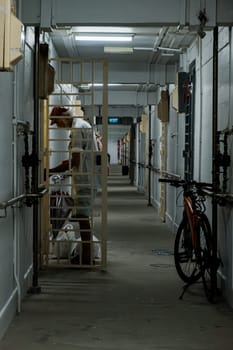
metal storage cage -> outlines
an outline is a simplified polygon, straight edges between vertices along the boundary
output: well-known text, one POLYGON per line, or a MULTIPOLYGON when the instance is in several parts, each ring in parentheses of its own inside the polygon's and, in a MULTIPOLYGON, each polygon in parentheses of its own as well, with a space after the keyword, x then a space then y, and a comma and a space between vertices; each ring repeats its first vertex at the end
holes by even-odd
POLYGON ((46 184, 49 190, 49 195, 43 205, 44 211, 49 215, 44 215, 42 225, 43 229, 42 240, 42 265, 49 266, 60 266, 98 268, 106 269, 107 260, 107 155, 107 72, 107 61, 103 59, 80 59, 55 58, 49 60, 55 71, 55 89, 49 97, 47 105, 44 109, 44 117, 46 124, 43 131, 44 135, 44 167, 46 168, 45 177, 46 184), (75 127, 65 128, 57 127, 51 124, 51 111, 54 106, 68 107, 72 112, 72 119, 81 118, 88 120, 90 126, 90 132, 87 140, 91 146, 87 149, 82 149, 81 157, 88 157, 91 165, 89 170, 75 169, 70 166, 66 172, 59 174, 49 172, 49 170, 65 159, 71 160, 70 136, 75 127), (91 237, 89 241, 83 241, 80 236, 79 220, 74 217, 73 213, 83 208, 75 206, 72 200, 74 193, 74 188, 73 184, 75 176, 84 176, 89 180, 84 185, 91 190, 82 198, 90 200, 90 214, 89 218, 91 237), (94 146, 94 136, 97 131, 96 118, 101 111, 102 118, 102 138, 103 146, 102 151, 97 151, 94 146), (91 254, 90 265, 82 263, 83 244, 89 244, 91 248, 91 254), (98 187, 96 179, 100 180, 98 187), (75 253, 77 260, 73 259, 75 253))

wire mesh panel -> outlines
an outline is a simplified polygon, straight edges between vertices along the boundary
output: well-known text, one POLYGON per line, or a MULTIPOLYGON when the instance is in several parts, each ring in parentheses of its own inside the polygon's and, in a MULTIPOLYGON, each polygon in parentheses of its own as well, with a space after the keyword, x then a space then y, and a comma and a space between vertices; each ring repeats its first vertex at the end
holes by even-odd
POLYGON ((57 58, 50 60, 56 71, 54 91, 48 99, 47 130, 48 145, 47 154, 46 180, 49 191, 49 236, 46 240, 47 248, 44 252, 44 261, 46 265, 95 268, 100 267, 105 269, 107 261, 106 243, 107 221, 107 87, 107 62, 103 59, 77 59, 57 58), (96 116, 102 115, 102 129, 100 134, 96 124, 96 116))

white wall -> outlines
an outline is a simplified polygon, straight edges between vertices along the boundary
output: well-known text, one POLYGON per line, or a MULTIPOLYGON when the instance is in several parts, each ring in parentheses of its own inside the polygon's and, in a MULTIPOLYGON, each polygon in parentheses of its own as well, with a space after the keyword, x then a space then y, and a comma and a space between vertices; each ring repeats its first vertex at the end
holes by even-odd
MULTIPOLYGON (((22 156, 25 152, 23 135, 17 135, 16 125, 18 121, 28 121, 33 129, 33 48, 29 43, 34 31, 29 30, 27 34, 28 44, 25 45, 24 59, 16 66, 13 72, 0 72, 0 101, 1 109, 0 118, 1 122, 0 149, 0 160, 2 177, 0 191, 0 201, 6 201, 25 192, 25 172, 22 166, 22 156)), ((32 208, 17 204, 14 208, 10 207, 6 208, 6 218, 0 217, 0 257, 1 261, 0 278, 1 282, 0 287, 0 338, 4 334, 16 312, 21 299, 25 294, 28 288, 31 284, 32 260, 32 208)), ((31 144, 31 136, 29 136, 29 144, 31 144)), ((5 214, 1 209, 1 215, 5 214)), ((29 152, 31 152, 31 146, 30 147, 29 152)))
MULTIPOLYGON (((208 32, 204 39, 197 38, 191 47, 187 50, 187 54, 182 56, 182 61, 180 69, 187 69, 194 60, 196 65, 196 72, 194 146, 194 179, 208 182, 212 182, 212 125, 213 63, 213 32, 208 32)), ((233 124, 233 41, 230 28, 221 28, 219 29, 218 74, 218 130, 231 129, 233 124)), ((229 303, 233 306, 233 240, 232 235, 233 213, 232 206, 223 207, 218 206, 218 245, 220 254, 224 265, 222 269, 222 278, 224 292, 229 303)), ((167 170, 169 174, 175 174, 184 177, 184 160, 183 156, 185 127, 184 119, 184 115, 176 113, 171 107, 172 103, 172 95, 170 95, 170 112, 169 121, 167 127, 167 170)), ((166 215, 168 224, 175 229, 180 221, 182 213, 182 199, 177 201, 178 190, 167 186, 167 198, 166 215)), ((159 170, 161 166, 160 155, 161 131, 161 124, 156 115, 157 105, 152 111, 152 133, 151 137, 154 143, 152 165, 155 169, 159 170)), ((152 174, 151 184, 152 188, 152 202, 155 208, 159 209, 160 201, 160 193, 158 179, 159 175, 159 171, 154 171, 152 174)), ((228 192, 232 194, 233 188, 232 164, 228 171, 228 192)), ((233 134, 229 138, 228 147, 232 162, 233 154, 233 134)), ((211 200, 207 198, 207 215, 212 223, 211 200)), ((167 88, 172 92, 173 86, 167 88)))
MULTIPOLYGON (((12 318, 15 312, 15 284, 13 276, 13 211, 8 209, 7 214, 4 210, 0 210, 0 258, 1 262, 0 277, 1 282, 0 287, 0 338, 7 326, 10 318, 12 318), (6 213, 6 217, 3 217, 6 213)), ((13 170, 11 159, 12 157, 11 151, 12 131, 12 107, 13 95, 12 91, 13 75, 12 73, 0 72, 0 100, 1 104, 0 123, 1 123, 0 134, 1 145, 0 150, 1 177, 0 196, 0 201, 6 201, 11 198, 13 194, 12 192, 13 170)))

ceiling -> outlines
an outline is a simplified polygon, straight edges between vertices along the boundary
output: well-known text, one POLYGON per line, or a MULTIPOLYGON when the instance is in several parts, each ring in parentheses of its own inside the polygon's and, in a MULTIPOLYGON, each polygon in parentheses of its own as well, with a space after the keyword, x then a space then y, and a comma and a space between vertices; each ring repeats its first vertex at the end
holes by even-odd
MULTIPOLYGON (((132 66, 135 65, 138 67, 134 70, 135 74, 140 74, 139 70, 142 66, 149 71, 150 64, 159 65, 178 65, 180 54, 185 52, 197 36, 197 32, 192 32, 186 27, 181 28, 177 27, 135 26, 137 27, 122 26, 114 27, 105 26, 91 27, 83 26, 77 27, 67 27, 69 26, 53 29, 50 35, 58 55, 61 57, 107 58, 109 63, 109 71, 114 65, 114 69, 119 66, 125 73, 118 76, 127 79, 127 71, 130 71, 132 66), (113 36, 118 35, 122 36, 129 35, 133 37, 131 43, 114 43, 111 39, 108 43, 91 41, 76 41, 75 36, 84 34, 103 35, 113 36), (113 54, 104 52, 105 46, 112 47, 122 47, 131 49, 131 53, 126 53, 122 54, 118 53, 113 54)), ((155 92, 157 87, 155 83, 149 84, 146 81, 142 82, 142 78, 139 84, 125 81, 121 84, 109 85, 109 96, 111 92, 117 96, 121 93, 125 96, 128 94, 143 92, 155 92)), ((127 116, 137 113, 137 106, 134 107, 130 106, 131 110, 127 110, 127 105, 122 106, 118 99, 116 102, 111 104, 111 111, 109 106, 109 111, 110 115, 127 116)), ((109 128, 109 139, 116 140, 119 138, 119 134, 124 135, 128 129, 124 126, 118 126, 117 131, 115 126, 109 128)), ((145 79, 148 74, 142 75, 141 73, 140 77, 145 75, 145 79)))
POLYGON ((133 63, 160 64, 173 64, 179 61, 179 54, 185 51, 193 41, 197 34, 196 32, 192 32, 186 27, 181 28, 177 27, 154 27, 148 26, 126 27, 93 27, 82 26, 78 27, 66 27, 54 29, 51 33, 51 38, 60 57, 92 57, 96 58, 103 57, 107 57, 110 63, 120 62, 129 64, 133 63), (128 43, 115 43, 110 41, 105 43, 104 42, 84 41, 76 41, 75 36, 83 34, 92 34, 102 34, 111 36, 115 35, 119 35, 123 36, 128 35, 132 36, 132 42, 128 43), (124 47, 132 50, 132 53, 104 53, 104 47, 124 47))

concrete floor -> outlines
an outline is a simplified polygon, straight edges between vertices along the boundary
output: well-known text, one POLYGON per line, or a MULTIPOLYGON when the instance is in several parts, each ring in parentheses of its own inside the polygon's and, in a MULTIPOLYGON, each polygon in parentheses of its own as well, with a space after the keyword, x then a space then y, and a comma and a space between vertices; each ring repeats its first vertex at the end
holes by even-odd
POLYGON ((109 216, 108 267, 107 272, 71 269, 47 270, 40 273, 41 294, 28 296, 23 303, 21 314, 16 317, 5 337, 0 343, 0 350, 78 350, 138 350, 148 350, 152 349, 163 350, 208 350, 233 350, 233 312, 223 301, 216 305, 210 305, 206 300, 200 283, 190 287, 182 300, 178 300, 183 284, 178 277, 174 268, 172 252, 174 237, 165 224, 161 223, 153 208, 147 206, 147 200, 130 185, 127 177, 109 176, 109 216))

